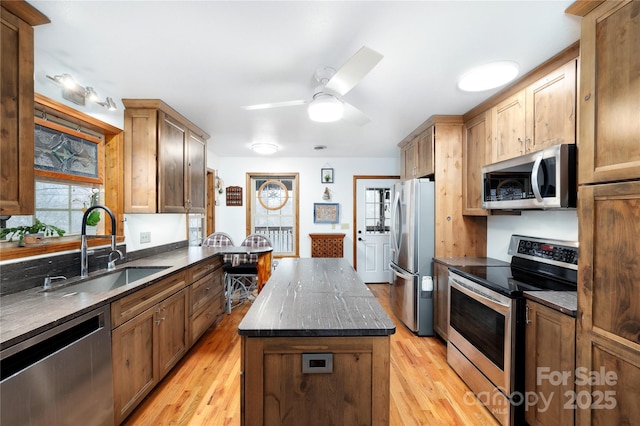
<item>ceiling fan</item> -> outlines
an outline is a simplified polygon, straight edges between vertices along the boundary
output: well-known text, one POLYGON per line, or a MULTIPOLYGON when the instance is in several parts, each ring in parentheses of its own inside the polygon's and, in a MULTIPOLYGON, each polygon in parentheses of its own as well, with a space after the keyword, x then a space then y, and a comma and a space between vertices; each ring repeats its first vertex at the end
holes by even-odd
POLYGON ((308 115, 313 121, 328 122, 344 119, 355 124, 363 125, 369 122, 370 118, 360 110, 343 100, 342 97, 352 89, 372 70, 384 56, 368 47, 364 46, 353 55, 339 70, 329 67, 321 67, 313 74, 319 85, 315 88, 312 100, 296 100, 245 106, 244 110, 255 110, 304 105, 308 105, 308 115))

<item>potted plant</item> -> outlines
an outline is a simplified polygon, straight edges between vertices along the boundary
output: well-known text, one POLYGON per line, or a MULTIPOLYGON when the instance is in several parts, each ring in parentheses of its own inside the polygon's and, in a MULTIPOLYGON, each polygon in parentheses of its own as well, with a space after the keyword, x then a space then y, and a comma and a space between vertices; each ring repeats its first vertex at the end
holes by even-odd
POLYGON ((10 242, 14 241, 14 237, 18 239, 18 245, 23 246, 26 244, 41 243, 43 242, 43 238, 47 236, 52 236, 56 234, 61 237, 66 231, 53 225, 45 224, 35 217, 35 221, 33 225, 26 225, 9 228, 4 228, 0 229, 0 240, 5 240, 8 236, 10 242))
MULTIPOLYGON (((95 226, 99 223, 100 219, 100 212, 97 210, 93 210, 87 217, 86 224, 89 226, 95 226)), ((93 206, 98 205, 99 189, 94 188, 89 198, 89 207, 93 206)), ((87 204, 85 201, 84 205, 83 212, 87 210, 87 204)))

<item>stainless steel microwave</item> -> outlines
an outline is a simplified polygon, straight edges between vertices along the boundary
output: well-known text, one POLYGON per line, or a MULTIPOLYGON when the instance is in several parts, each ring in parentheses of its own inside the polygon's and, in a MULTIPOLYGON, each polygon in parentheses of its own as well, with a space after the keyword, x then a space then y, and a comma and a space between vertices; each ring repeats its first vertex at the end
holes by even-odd
POLYGON ((483 190, 482 195, 482 208, 487 209, 499 209, 510 210, 575 208, 577 195, 576 176, 576 146, 572 144, 562 144, 482 167, 483 190))

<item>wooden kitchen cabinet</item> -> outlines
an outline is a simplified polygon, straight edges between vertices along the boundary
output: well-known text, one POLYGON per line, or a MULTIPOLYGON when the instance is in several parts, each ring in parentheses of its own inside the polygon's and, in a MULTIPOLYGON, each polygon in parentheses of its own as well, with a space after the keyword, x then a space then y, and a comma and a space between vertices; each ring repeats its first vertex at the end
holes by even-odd
POLYGON ((2 136, 0 142, 0 215, 20 215, 33 214, 35 206, 34 183, 34 35, 33 26, 49 23, 49 19, 26 2, 10 1, 3 1, 0 6, 1 35, 0 39, 2 63, 0 70, 0 96, 2 100, 0 110, 0 124, 2 136))
POLYGON ((225 301, 224 288, 224 272, 222 268, 222 257, 217 257, 210 261, 202 262, 190 268, 192 279, 192 283, 189 287, 190 323, 190 346, 194 343, 203 335, 205 331, 220 319, 224 312, 225 301))
POLYGON ((414 136, 411 140, 406 141, 400 145, 401 151, 401 178, 405 180, 423 177, 434 174, 434 128, 430 127, 414 136))
POLYGON ((185 213, 204 213, 206 201, 205 185, 206 179, 206 141, 209 135, 162 101, 150 99, 123 99, 125 110, 124 124, 125 130, 125 212, 130 213, 185 213))
POLYGON ((581 32, 581 68, 579 97, 580 107, 580 133, 579 184, 593 183, 640 178, 640 75, 638 71, 640 67, 640 5, 637 1, 611 2, 603 4, 583 18, 581 32))
POLYGON ((435 332, 446 341, 448 341, 449 309, 449 298, 448 265, 434 261, 434 275, 433 279, 434 287, 434 323, 433 327, 435 332))
POLYGON ((492 163, 504 160, 559 144, 576 143, 576 77, 577 59, 572 59, 521 90, 514 93, 494 106, 493 119, 493 129, 495 133, 492 150, 492 163))
POLYGON ((548 406, 539 399, 537 404, 529 406, 525 412, 525 419, 530 426, 559 425, 573 426, 575 410, 566 408, 565 404, 571 401, 571 396, 574 392, 575 372, 575 335, 576 323, 575 318, 531 300, 526 300, 525 361, 525 391, 527 395, 535 395, 543 397, 548 402, 548 406), (565 374, 565 379, 557 383, 558 374, 565 374))
POLYGON ((589 371, 605 371, 617 377, 610 383, 585 384, 576 388, 577 392, 591 397, 598 402, 594 409, 584 405, 577 412, 577 424, 634 424, 640 416, 640 336, 640 282, 637 277, 640 272, 640 180, 626 182, 580 186, 578 210, 579 225, 578 298, 577 365, 589 371), (611 407, 611 398, 615 399, 615 407, 611 407))
POLYGON ((465 122, 464 127, 463 150, 463 214, 474 216, 487 216, 490 211, 482 208, 482 178, 481 167, 491 162, 492 128, 492 114, 493 110, 488 110, 465 122))
POLYGON ((308 234, 311 240, 311 257, 319 257, 342 258, 344 255, 343 243, 345 235, 344 233, 316 233, 312 234, 308 234))
POLYGON ((112 320, 112 360, 114 380, 114 408, 116 424, 121 423, 185 353, 187 349, 187 311, 185 286, 186 275, 184 271, 172 275, 160 281, 115 301, 111 304, 112 320))

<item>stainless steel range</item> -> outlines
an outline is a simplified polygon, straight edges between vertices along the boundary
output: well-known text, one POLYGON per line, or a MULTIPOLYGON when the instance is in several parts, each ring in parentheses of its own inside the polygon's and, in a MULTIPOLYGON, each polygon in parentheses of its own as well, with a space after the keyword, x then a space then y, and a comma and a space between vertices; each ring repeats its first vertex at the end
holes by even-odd
POLYGON ((500 267, 475 266, 449 267, 449 296, 450 304, 449 343, 447 349, 447 361, 473 391, 477 397, 503 425, 524 424, 524 408, 520 398, 524 393, 524 334, 525 316, 523 291, 576 291, 577 275, 578 243, 513 235, 508 252, 512 257, 510 266, 500 267))

